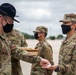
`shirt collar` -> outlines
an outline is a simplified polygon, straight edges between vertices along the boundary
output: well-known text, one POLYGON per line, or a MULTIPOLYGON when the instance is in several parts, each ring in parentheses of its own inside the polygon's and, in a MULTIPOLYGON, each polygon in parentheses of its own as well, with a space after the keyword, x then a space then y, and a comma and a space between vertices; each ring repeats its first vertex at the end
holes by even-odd
POLYGON ((76 37, 76 31, 69 39, 65 39, 63 42, 64 45, 65 43, 68 44, 76 37))

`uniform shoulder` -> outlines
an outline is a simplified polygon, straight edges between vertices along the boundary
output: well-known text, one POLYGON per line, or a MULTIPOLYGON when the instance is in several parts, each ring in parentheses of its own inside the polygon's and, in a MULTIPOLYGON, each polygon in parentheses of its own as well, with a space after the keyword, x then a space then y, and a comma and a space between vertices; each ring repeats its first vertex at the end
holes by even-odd
POLYGON ((14 33, 20 36, 23 36, 22 32, 18 31, 19 30, 14 29, 14 33))
POLYGON ((46 39, 43 43, 44 46, 50 48, 52 48, 50 44, 49 44, 47 40, 46 39))
POLYGON ((21 33, 19 30, 14 29, 12 30, 16 33, 21 33))

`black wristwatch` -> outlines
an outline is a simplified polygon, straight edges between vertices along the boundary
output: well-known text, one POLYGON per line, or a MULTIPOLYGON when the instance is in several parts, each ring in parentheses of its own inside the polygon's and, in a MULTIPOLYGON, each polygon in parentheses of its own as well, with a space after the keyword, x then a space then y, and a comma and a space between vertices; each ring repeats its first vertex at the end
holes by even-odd
POLYGON ((55 72, 59 72, 59 66, 57 66, 57 69, 56 67, 55 72))

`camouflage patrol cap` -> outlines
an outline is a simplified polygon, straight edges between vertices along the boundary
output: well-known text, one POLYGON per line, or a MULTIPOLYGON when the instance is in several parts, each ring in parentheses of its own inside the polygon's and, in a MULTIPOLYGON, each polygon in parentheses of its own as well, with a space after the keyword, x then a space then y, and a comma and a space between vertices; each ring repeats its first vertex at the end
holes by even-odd
POLYGON ((76 14, 70 13, 72 14, 66 14, 64 15, 64 19, 60 20, 60 22, 67 22, 72 21, 76 22, 76 14))
POLYGON ((48 28, 47 28, 43 26, 40 26, 36 27, 36 30, 32 32, 35 32, 33 33, 37 32, 41 32, 48 33, 48 28))

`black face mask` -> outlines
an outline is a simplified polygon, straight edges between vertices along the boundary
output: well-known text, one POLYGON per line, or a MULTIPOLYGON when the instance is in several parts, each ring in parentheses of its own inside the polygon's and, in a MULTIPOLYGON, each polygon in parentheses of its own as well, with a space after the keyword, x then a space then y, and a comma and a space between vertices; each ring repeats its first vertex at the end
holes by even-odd
POLYGON ((35 40, 36 39, 40 38, 38 37, 38 33, 35 33, 34 36, 35 40))
POLYGON ((63 34, 64 34, 68 33, 71 29, 72 28, 68 25, 63 24, 61 25, 63 34))
POLYGON ((3 29, 5 33, 7 33, 11 32, 13 28, 13 24, 9 24, 7 23, 4 27, 3 25, 3 29))

